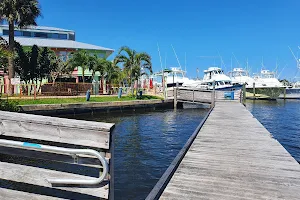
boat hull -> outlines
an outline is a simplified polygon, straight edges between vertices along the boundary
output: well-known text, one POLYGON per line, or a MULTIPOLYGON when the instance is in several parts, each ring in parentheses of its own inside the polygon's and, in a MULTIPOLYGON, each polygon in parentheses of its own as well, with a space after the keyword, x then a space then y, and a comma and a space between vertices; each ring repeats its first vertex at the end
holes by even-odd
POLYGON ((282 87, 265 87, 263 88, 255 88, 255 94, 254 96, 254 92, 253 88, 246 88, 246 98, 249 99, 278 99, 281 94, 283 94, 284 90, 284 88, 282 87))
POLYGON ((287 88, 284 96, 284 92, 281 94, 280 94, 279 98, 284 99, 300 99, 300 88, 287 88))

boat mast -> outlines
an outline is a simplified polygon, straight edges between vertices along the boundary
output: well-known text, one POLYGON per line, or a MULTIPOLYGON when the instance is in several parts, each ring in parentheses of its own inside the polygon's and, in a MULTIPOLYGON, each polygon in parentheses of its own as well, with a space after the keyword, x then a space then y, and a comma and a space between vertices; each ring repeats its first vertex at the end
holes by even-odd
POLYGON ((186 66, 186 51, 185 54, 185 73, 187 73, 186 66))
POLYGON ((167 60, 167 53, 165 53, 165 70, 166 68, 167 64, 166 66, 167 60))
POLYGON ((160 63, 162 71, 163 71, 162 59, 161 56, 159 46, 158 42, 157 44, 158 50, 160 61, 160 63))
MULTIPOLYGON (((295 79, 299 78, 297 77, 300 69, 300 63, 298 62, 300 62, 297 55, 297 58, 294 53, 290 47, 289 48, 293 56, 296 61, 297 65, 297 69, 298 69, 296 74, 294 78, 295 79)), ((300 50, 299 46, 298 47, 300 50)))
POLYGON ((172 44, 171 45, 171 46, 173 50, 175 55, 180 68, 182 69, 181 65, 175 50, 172 44))
POLYGON ((232 52, 233 55, 235 59, 238 64, 239 68, 240 66, 240 64, 234 53, 232 52))

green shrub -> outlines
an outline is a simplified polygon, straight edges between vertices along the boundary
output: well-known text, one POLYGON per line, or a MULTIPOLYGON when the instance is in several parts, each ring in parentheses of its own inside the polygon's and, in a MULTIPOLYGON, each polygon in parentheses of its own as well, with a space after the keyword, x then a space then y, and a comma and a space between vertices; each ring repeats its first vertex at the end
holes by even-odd
POLYGON ((4 111, 19 112, 20 110, 19 105, 18 107, 18 102, 16 101, 14 101, 6 99, 1 99, 0 97, 0 110, 4 111))

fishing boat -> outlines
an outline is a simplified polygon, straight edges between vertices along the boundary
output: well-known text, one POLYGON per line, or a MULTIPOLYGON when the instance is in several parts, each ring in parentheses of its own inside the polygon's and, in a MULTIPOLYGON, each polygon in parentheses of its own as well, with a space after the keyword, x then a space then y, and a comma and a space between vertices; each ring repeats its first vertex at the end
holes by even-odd
POLYGON ((210 67, 206 70, 204 70, 204 76, 202 80, 196 80, 192 82, 192 81, 187 84, 183 84, 183 86, 188 87, 193 87, 203 89, 213 89, 214 86, 216 90, 225 90, 229 91, 239 89, 243 86, 239 84, 238 83, 234 85, 232 84, 232 80, 228 76, 224 74, 224 72, 221 68, 217 67, 210 67), (213 85, 215 82, 215 86, 213 85))
POLYGON ((254 79, 251 77, 249 75, 248 71, 247 71, 242 68, 234 68, 233 71, 229 72, 228 74, 232 81, 233 86, 234 85, 237 84, 241 84, 241 85, 245 84, 246 88, 253 88, 254 79))
POLYGON ((300 81, 296 81, 298 82, 293 83, 291 86, 286 88, 286 91, 281 94, 280 94, 279 98, 290 99, 300 99, 300 81))
POLYGON ((247 92, 246 97, 252 99, 277 99, 283 92, 285 87, 276 77, 276 73, 272 71, 264 69, 258 74, 254 75, 253 80, 254 78, 254 83, 252 88, 250 84, 248 88, 247 87, 247 92))
POLYGON ((180 68, 173 67, 165 74, 167 74, 166 83, 167 83, 167 87, 172 87, 177 85, 177 84, 182 87, 183 83, 187 83, 190 82, 190 79, 186 77, 186 71, 185 71, 180 68))

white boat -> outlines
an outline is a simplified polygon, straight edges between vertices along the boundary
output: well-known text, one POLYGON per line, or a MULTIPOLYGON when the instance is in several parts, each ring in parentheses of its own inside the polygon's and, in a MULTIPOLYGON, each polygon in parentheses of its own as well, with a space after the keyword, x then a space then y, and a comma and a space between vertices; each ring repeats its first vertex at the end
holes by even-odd
POLYGON ((204 89, 213 89, 213 84, 215 81, 215 89, 218 90, 233 90, 241 88, 241 85, 239 84, 233 85, 231 80, 228 76, 224 74, 224 72, 221 68, 217 67, 210 67, 206 70, 204 70, 204 76, 202 80, 198 80, 191 82, 188 84, 183 84, 183 86, 188 87, 192 87, 204 89))
POLYGON ((251 76, 250 78, 248 71, 247 71, 242 68, 234 68, 233 71, 229 72, 229 77, 231 78, 233 86, 235 84, 241 84, 241 85, 245 84, 246 86, 246 88, 252 88, 253 86, 254 80, 251 76))
POLYGON ((300 82, 298 81, 294 83, 293 83, 291 87, 286 88, 285 94, 286 95, 282 94, 279 96, 280 98, 291 99, 300 99, 300 82))
POLYGON ((269 70, 261 70, 260 74, 254 76, 255 89, 256 88, 280 88, 284 87, 282 83, 280 83, 278 79, 275 77, 276 73, 269 70))
POLYGON ((182 87, 183 83, 187 83, 191 81, 191 80, 186 77, 186 71, 181 70, 181 68, 178 68, 174 67, 170 69, 172 70, 167 71, 167 76, 166 80, 167 84, 167 87, 171 87, 176 86, 177 82, 180 87, 181 85, 182 87))

